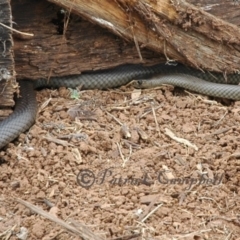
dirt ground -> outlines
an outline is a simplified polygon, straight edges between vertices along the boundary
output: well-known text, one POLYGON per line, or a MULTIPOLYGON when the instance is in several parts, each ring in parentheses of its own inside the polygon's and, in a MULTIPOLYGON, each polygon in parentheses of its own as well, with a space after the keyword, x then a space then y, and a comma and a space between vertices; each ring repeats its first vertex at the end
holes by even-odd
POLYGON ((80 239, 78 232, 83 224, 100 239, 157 239, 161 240, 180 239, 191 239, 195 240, 208 239, 239 239, 240 233, 240 102, 226 102, 190 93, 168 86, 157 89, 135 91, 130 87, 123 87, 119 89, 106 91, 75 91, 63 88, 59 90, 43 90, 38 92, 39 112, 35 125, 28 131, 0 152, 0 239, 42 239, 47 240, 80 239), (38 211, 31 207, 19 203, 17 199, 24 200, 38 207, 38 211), (74 235, 65 228, 70 226, 76 230, 74 235), (55 219, 64 221, 66 226, 57 223, 55 219), (52 221, 46 218, 52 216, 52 221))

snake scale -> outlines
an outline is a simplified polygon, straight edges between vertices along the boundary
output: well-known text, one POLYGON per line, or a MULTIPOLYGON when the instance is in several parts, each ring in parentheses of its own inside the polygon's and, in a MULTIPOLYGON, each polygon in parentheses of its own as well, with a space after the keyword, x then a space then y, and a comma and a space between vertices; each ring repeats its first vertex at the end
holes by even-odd
POLYGON ((7 118, 0 122, 0 149, 16 138, 21 133, 29 129, 34 124, 37 112, 37 105, 35 89, 44 88, 56 88, 63 86, 71 88, 75 88, 80 85, 82 89, 103 89, 115 88, 126 84, 133 80, 134 80, 133 85, 138 88, 145 88, 154 87, 163 84, 168 84, 181 87, 200 93, 212 96, 232 99, 236 100, 240 100, 240 86, 236 86, 240 81, 240 75, 236 74, 227 75, 227 81, 222 74, 218 73, 205 72, 178 64, 175 66, 171 65, 159 64, 151 66, 134 65, 130 64, 128 65, 123 65, 112 69, 89 72, 83 73, 79 75, 75 75, 63 77, 54 77, 49 80, 45 79, 39 79, 35 81, 27 80, 19 81, 20 89, 20 97, 16 99, 16 104, 13 113, 7 118), (144 79, 152 78, 148 80, 144 80, 144 79))

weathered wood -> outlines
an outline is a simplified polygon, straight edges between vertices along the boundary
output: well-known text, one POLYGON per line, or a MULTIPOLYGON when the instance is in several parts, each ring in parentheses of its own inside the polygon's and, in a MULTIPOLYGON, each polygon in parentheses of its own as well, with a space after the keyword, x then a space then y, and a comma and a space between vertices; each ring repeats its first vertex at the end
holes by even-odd
POLYGON ((240 29, 234 25, 220 19, 184 1, 172 0, 163 0, 159 1, 145 0, 104 0, 100 1, 78 0, 50 0, 65 7, 70 11, 74 11, 91 21, 99 24, 109 29, 120 36, 131 40, 140 45, 143 45, 156 52, 163 53, 170 59, 175 60, 205 69, 213 71, 232 72, 239 71, 239 62, 240 54, 238 49, 238 45, 240 41, 240 29))
MULTIPOLYGON (((24 32, 33 33, 35 37, 25 39, 21 39, 19 35, 14 35, 14 41, 15 63, 17 78, 31 78, 35 79, 40 77, 57 76, 74 74, 78 74, 85 70, 102 69, 111 67, 125 63, 137 63, 142 62, 134 43, 129 43, 109 32, 109 31, 82 19, 72 14, 69 19, 67 13, 64 20, 64 14, 61 14, 61 8, 51 3, 42 0, 36 1, 28 0, 23 2, 19 1, 13 1, 12 5, 14 20, 17 24, 17 29, 24 32), (66 26, 66 31, 63 35, 62 29, 64 21, 69 23, 66 26)), ((145 63, 155 63, 160 61, 164 61, 164 58, 153 52, 146 49, 140 51, 145 63)))
POLYGON ((205 11, 221 19, 233 24, 237 26, 240 26, 240 1, 238 0, 227 0, 229 1, 223 0, 190 0, 186 1, 205 11))
MULTIPOLYGON (((137 63, 141 62, 154 63, 157 61, 165 61, 161 55, 141 48, 148 47, 165 54, 170 59, 177 60, 210 70, 233 71, 238 69, 238 62, 239 58, 238 53, 229 42, 227 47, 221 42, 223 33, 232 42, 235 38, 229 32, 212 29, 216 41, 213 41, 207 36, 211 29, 211 24, 202 25, 197 29, 200 34, 196 34, 193 26, 189 26, 187 31, 183 30, 182 28, 166 21, 159 26, 157 17, 155 22, 151 22, 153 18, 147 19, 143 19, 149 10, 144 7, 148 1, 128 1, 132 4, 134 4, 135 12, 127 11, 122 4, 127 1, 119 1, 105 0, 101 1, 75 0, 51 0, 56 3, 65 6, 71 12, 76 12, 82 16, 114 32, 123 37, 135 40, 135 44, 132 42, 127 42, 113 35, 108 31, 97 26, 81 20, 72 14, 66 28, 66 34, 61 36, 58 32, 58 26, 53 24, 53 20, 58 21, 57 15, 61 9, 44 1, 34 1, 28 0, 23 2, 19 1, 13 1, 13 16, 19 30, 36 34, 32 39, 24 40, 15 39, 15 51, 16 71, 19 78, 31 78, 46 77, 50 75, 64 75, 81 73, 81 71, 100 68, 107 68, 127 62, 137 63), (155 26, 155 32, 149 30, 151 25, 155 26), (112 22, 102 21, 110 18, 112 22), (139 17, 139 12, 142 13, 139 17), (137 49, 138 45, 140 50, 137 49), (143 60, 139 57, 142 56, 143 60)), ((176 22, 176 16, 182 16, 178 20, 178 25, 183 25, 185 27, 190 24, 184 20, 184 15, 182 10, 177 12, 175 8, 169 8, 169 2, 165 0, 163 1, 158 1, 158 9, 155 5, 151 11, 155 14, 162 11, 172 22, 176 22)), ((231 13, 236 7, 233 3, 224 1, 213 1, 201 1, 201 8, 209 9, 215 14, 219 13, 219 8, 213 8, 224 4, 226 16, 230 16, 228 9, 231 13)), ((234 17, 226 20, 236 20, 236 13, 234 17)), ((199 2, 192 0, 193 3, 200 5, 199 2)), ((232 25, 232 29, 236 32, 236 27, 232 25)), ((131 4, 127 10, 134 8, 131 4)), ((227 27, 224 24, 219 27, 227 27)))
MULTIPOLYGON (((14 74, 13 53, 11 48, 12 46, 11 30, 8 29, 9 26, 10 28, 12 23, 11 20, 11 12, 10 5, 8 0, 1 0, 0 3, 0 10, 1 8, 0 15, 0 108, 5 107, 13 106, 14 102, 13 101, 13 91, 12 84, 14 80, 14 74)), ((0 117, 8 114, 8 112, 2 111, 0 113, 0 117)))
MULTIPOLYGON (((205 18, 205 13, 182 1, 169 1, 165 0, 157 1, 141 0, 137 1, 123 0, 91 0, 50 0, 60 6, 55 5, 44 0, 33 1, 27 0, 23 1, 12 1, 14 28, 20 31, 35 33, 33 38, 18 34, 14 34, 14 47, 17 78, 34 78, 75 74, 79 73, 85 70, 107 68, 127 62, 136 63, 143 62, 147 63, 166 62, 165 57, 199 66, 203 68, 225 71, 238 69, 239 58, 238 45, 233 43, 239 40, 239 30, 231 25, 229 29, 223 29, 229 25, 220 24, 221 32, 218 25, 208 21, 195 30, 196 24, 189 24, 190 20, 197 19, 196 23, 201 22, 198 16, 205 18), (69 19, 67 13, 65 20, 60 12, 62 6, 72 13, 69 19), (64 22, 66 32, 61 33, 64 22), (83 20, 75 15, 75 13, 88 20, 83 20), (154 49, 154 51, 148 50, 143 47, 154 49), (118 37, 109 32, 116 33, 118 37), (148 13, 152 14, 149 19, 148 13)), ((214 0, 188 0, 195 6, 233 24, 240 26, 240 5, 236 1, 214 0)), ((9 83, 4 90, 4 95, 0 93, 0 105, 9 106, 13 104, 12 97, 13 89, 9 83)), ((11 21, 0 20, 11 27, 11 21)), ((11 16, 7 12, 4 16, 11 16)), ((13 72, 13 65, 9 72, 13 72)), ((4 89, 1 84, 0 89, 4 89)))

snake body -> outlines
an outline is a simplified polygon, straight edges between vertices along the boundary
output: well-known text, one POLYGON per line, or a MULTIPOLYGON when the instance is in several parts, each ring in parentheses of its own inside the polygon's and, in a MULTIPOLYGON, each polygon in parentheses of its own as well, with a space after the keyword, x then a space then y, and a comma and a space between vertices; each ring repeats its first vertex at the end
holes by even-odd
POLYGON ((111 69, 84 73, 79 75, 75 75, 63 77, 54 77, 49 80, 45 79, 39 79, 35 81, 27 80, 19 81, 20 89, 20 97, 16 99, 16 104, 13 113, 7 118, 0 122, 0 149, 13 140, 21 133, 29 129, 35 121, 37 110, 37 105, 35 89, 50 87, 53 88, 57 88, 63 86, 71 88, 81 86, 81 89, 104 89, 115 88, 126 84, 135 79, 134 85, 137 87, 153 87, 160 84, 169 84, 181 87, 201 93, 212 96, 234 99, 240 99, 240 86, 234 86, 230 84, 239 84, 240 80, 240 75, 236 74, 228 75, 227 81, 221 73, 214 73, 204 72, 187 67, 180 64, 176 66, 162 64, 158 64, 153 66, 131 65, 124 65, 111 69), (148 80, 140 80, 152 77, 156 76, 152 79, 148 80), (162 75, 154 76, 157 74, 161 74, 162 75))
POLYGON ((31 81, 19 81, 20 88, 21 94, 22 97, 17 98, 14 111, 13 112, 9 117, 0 122, 0 149, 13 140, 21 133, 29 129, 33 124, 35 120, 37 112, 37 108, 36 93, 34 89, 33 85, 31 81))
POLYGON ((227 84, 208 82, 199 78, 185 74, 175 74, 161 75, 153 78, 149 80, 137 80, 133 81, 133 85, 137 88, 153 88, 165 84, 171 85, 187 89, 192 91, 211 96, 216 97, 226 98, 235 100, 239 100, 240 98, 240 86, 238 86, 227 84))

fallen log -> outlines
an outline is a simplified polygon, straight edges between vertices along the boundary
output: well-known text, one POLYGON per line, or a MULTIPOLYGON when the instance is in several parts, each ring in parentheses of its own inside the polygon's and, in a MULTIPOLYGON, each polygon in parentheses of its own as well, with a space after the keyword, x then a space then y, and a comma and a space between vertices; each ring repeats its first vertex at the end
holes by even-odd
MULTIPOLYGON (((29 35, 14 33, 14 54, 16 74, 19 79, 26 78, 36 79, 40 77, 59 76, 63 75, 78 74, 86 70, 103 69, 126 63, 140 63, 153 64, 158 62, 177 61, 206 70, 219 71, 225 73, 239 71, 239 41, 240 37, 238 25, 240 25, 240 6, 237 1, 210 0, 204 0, 200 2, 196 0, 189 0, 189 2, 173 0, 169 1, 165 0, 158 1, 142 0, 137 1, 129 0, 104 0, 100 1, 78 0, 51 0, 52 4, 45 0, 35 1, 28 0, 24 1, 12 1, 14 28, 19 31, 29 33, 29 35)), ((13 106, 12 94, 16 89, 9 85, 5 85, 5 90, 0 105, 13 106)), ((9 70, 12 77, 14 72, 13 66, 9 70)), ((13 22, 10 21, 5 24, 10 27, 13 22)), ((10 19, 11 11, 5 14, 10 19)), ((6 110, 4 113, 0 112, 0 116, 6 115, 6 110)))
MULTIPOLYGON (((117 0, 113 1, 109 0, 96 1, 80 0, 50 0, 68 9, 68 11, 73 12, 85 17, 85 18, 106 28, 118 35, 129 40, 134 41, 137 49, 143 46, 165 55, 167 59, 177 61, 200 68, 208 70, 228 73, 239 71, 239 57, 240 29, 236 26, 220 19, 185 1, 171 0, 151 1, 153 0, 117 0)), ((140 50, 139 55, 141 59, 140 50)))

